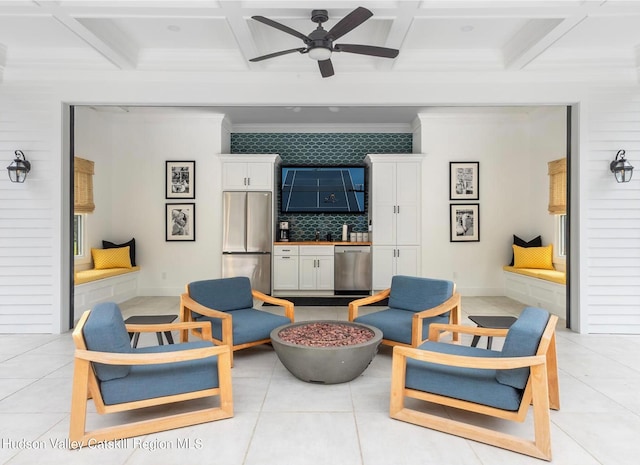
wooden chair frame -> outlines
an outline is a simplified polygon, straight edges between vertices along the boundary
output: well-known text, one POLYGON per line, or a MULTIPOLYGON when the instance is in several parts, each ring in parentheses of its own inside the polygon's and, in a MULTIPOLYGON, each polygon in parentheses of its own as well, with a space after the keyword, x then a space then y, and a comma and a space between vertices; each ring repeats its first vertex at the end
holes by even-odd
MULTIPOLYGON (((541 339, 536 355, 524 357, 487 358, 452 355, 405 347, 395 347, 393 351, 390 414, 392 418, 510 450, 545 460, 551 460, 550 418, 549 409, 560 410, 555 329, 559 317, 551 315, 541 339), (524 367, 530 367, 530 374, 519 409, 515 411, 504 410, 484 405, 411 389, 405 388, 406 362, 408 358, 443 365, 481 369, 510 369, 524 367), (534 432, 534 441, 405 407, 404 397, 412 398, 513 421, 524 422, 531 403, 533 406, 534 432)), ((446 324, 432 324, 430 328, 429 340, 437 341, 440 331, 451 331, 484 336, 505 337, 508 329, 493 329, 464 326, 454 328, 446 324)))
MULTIPOLYGON (((74 368, 69 436, 72 448, 80 447, 92 443, 143 435, 233 417, 233 404, 230 362, 230 349, 226 346, 217 346, 178 351, 155 353, 110 353, 87 350, 82 330, 90 313, 89 309, 83 314, 72 335, 76 348, 74 359, 74 368), (218 356, 218 371, 219 387, 186 393, 111 405, 105 405, 101 393, 98 380, 90 363, 100 363, 114 365, 136 365, 159 364, 201 359, 212 356, 218 356), (104 428, 92 431, 86 431, 87 400, 92 398, 99 414, 119 412, 207 397, 219 396, 219 406, 206 408, 190 412, 176 414, 104 428)), ((177 323, 150 325, 126 325, 128 332, 159 332, 200 328, 203 334, 210 334, 210 323, 177 323)))
MULTIPOLYGON (((450 312, 449 324, 458 325, 461 323, 461 297, 457 292, 454 284, 452 296, 440 305, 432 308, 423 310, 414 314, 412 322, 412 341, 410 345, 404 343, 383 338, 381 343, 392 346, 417 347, 429 339, 423 337, 423 320, 450 312)), ((389 288, 373 295, 352 301, 349 305, 349 311, 348 318, 352 323, 358 316, 360 307, 373 304, 381 301, 390 296, 391 289, 389 288)), ((452 340, 457 343, 461 342, 458 332, 452 332, 452 340)))
MULTIPOLYGON (((191 332, 198 337, 211 341, 217 345, 228 345, 231 349, 231 366, 233 366, 233 352, 250 347, 271 342, 270 338, 253 341, 242 344, 234 345, 233 340, 233 335, 232 316, 230 313, 210 308, 198 303, 189 296, 189 286, 187 283, 186 288, 186 292, 181 295, 179 318, 181 322, 194 322, 191 311, 208 317, 220 319, 222 323, 222 339, 213 338, 209 330, 208 336, 197 329, 192 329, 191 332)), ((294 304, 290 301, 270 296, 256 290, 252 290, 252 294, 253 298, 271 304, 284 307, 285 316, 294 322, 294 304)), ((180 341, 186 341, 188 337, 188 330, 184 330, 180 332, 180 341)))

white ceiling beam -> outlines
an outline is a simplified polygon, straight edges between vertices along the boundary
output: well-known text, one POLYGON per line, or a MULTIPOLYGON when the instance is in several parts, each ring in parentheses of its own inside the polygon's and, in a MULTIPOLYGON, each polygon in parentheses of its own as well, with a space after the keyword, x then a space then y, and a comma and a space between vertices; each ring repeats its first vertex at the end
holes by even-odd
POLYGON ((544 20, 535 20, 529 21, 503 49, 504 63, 505 68, 509 70, 521 70, 575 27, 588 17, 586 13, 559 20, 550 19, 544 20))
MULTIPOLYGON (((394 18, 385 43, 384 47, 392 48, 400 50, 409 31, 413 22, 414 17, 420 9, 421 1, 403 1, 399 2, 397 10, 384 14, 383 17, 388 16, 394 18)), ((376 69, 387 71, 393 69, 396 59, 388 59, 380 58, 376 69)))
POLYGON ((35 0, 31 3, 38 6, 38 14, 45 14, 53 18, 84 41, 113 64, 120 69, 127 70, 135 69, 138 51, 129 38, 123 36, 122 32, 106 21, 93 23, 94 30, 90 29, 73 16, 68 9, 60 5, 60 2, 50 2, 39 0, 35 0))
POLYGON ((222 1, 220 4, 223 15, 224 15, 239 48, 241 54, 248 69, 253 69, 259 66, 249 61, 249 59, 258 56, 258 49, 255 43, 249 27, 245 18, 244 10, 242 8, 240 2, 230 1, 222 1))
POLYGON ((139 51, 132 46, 132 41, 124 37, 122 32, 110 23, 104 21, 100 23, 94 22, 91 30, 79 21, 61 12, 56 12, 53 16, 56 20, 62 24, 120 69, 127 70, 135 69, 137 60, 137 52, 139 51))

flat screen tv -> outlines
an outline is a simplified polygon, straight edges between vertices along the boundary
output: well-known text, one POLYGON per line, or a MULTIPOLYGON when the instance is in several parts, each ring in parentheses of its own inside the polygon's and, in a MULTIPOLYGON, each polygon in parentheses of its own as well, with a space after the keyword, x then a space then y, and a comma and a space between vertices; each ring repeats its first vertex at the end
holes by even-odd
POLYGON ((282 214, 293 213, 365 213, 365 181, 366 175, 365 166, 284 166, 281 169, 281 210, 282 214))

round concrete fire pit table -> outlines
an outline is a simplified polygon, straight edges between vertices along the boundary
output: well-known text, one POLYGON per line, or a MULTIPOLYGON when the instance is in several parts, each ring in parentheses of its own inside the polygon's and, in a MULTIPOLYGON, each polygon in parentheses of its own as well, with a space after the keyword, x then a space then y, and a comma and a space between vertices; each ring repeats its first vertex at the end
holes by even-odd
POLYGON ((272 344, 281 362, 294 376, 306 382, 324 384, 332 384, 348 382, 360 375, 368 366, 376 354, 382 339, 382 331, 372 326, 344 321, 329 321, 309 321, 284 325, 274 329, 271 333, 272 344))

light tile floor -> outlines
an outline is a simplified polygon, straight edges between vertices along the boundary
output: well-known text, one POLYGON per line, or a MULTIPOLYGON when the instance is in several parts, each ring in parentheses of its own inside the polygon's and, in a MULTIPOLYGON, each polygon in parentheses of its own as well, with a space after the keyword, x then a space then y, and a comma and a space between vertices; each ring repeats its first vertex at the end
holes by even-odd
MULTIPOLYGON (((390 419, 388 414, 391 350, 384 346, 363 375, 348 383, 336 385, 315 385, 299 381, 287 372, 268 345, 236 353, 233 371, 235 416, 231 419, 170 431, 117 443, 110 449, 67 450, 73 348, 70 333, 60 335, 0 335, 0 463, 13 464, 171 464, 187 462, 226 465, 379 465, 491 465, 506 463, 513 465, 543 463, 539 460, 390 419)), ((636 393, 640 380, 640 336, 600 335, 579 335, 566 330, 561 323, 557 332, 562 410, 551 412, 554 463, 565 465, 635 465, 640 455, 640 398, 636 393)), ((508 314, 517 316, 523 305, 503 297, 463 297, 463 314, 508 314)), ((135 298, 122 305, 123 315, 177 313, 178 298, 135 298)), ((347 318, 347 307, 297 307, 296 320, 347 318)), ((113 424, 120 415, 144 416, 149 412, 99 416, 90 405, 89 425, 113 424)), ((529 418, 524 424, 502 423, 482 419, 504 430, 530 432, 532 425, 529 418)), ((141 336, 140 345, 156 344, 155 334, 141 336)), ((464 413, 448 411, 449 415, 465 417, 464 413)))

